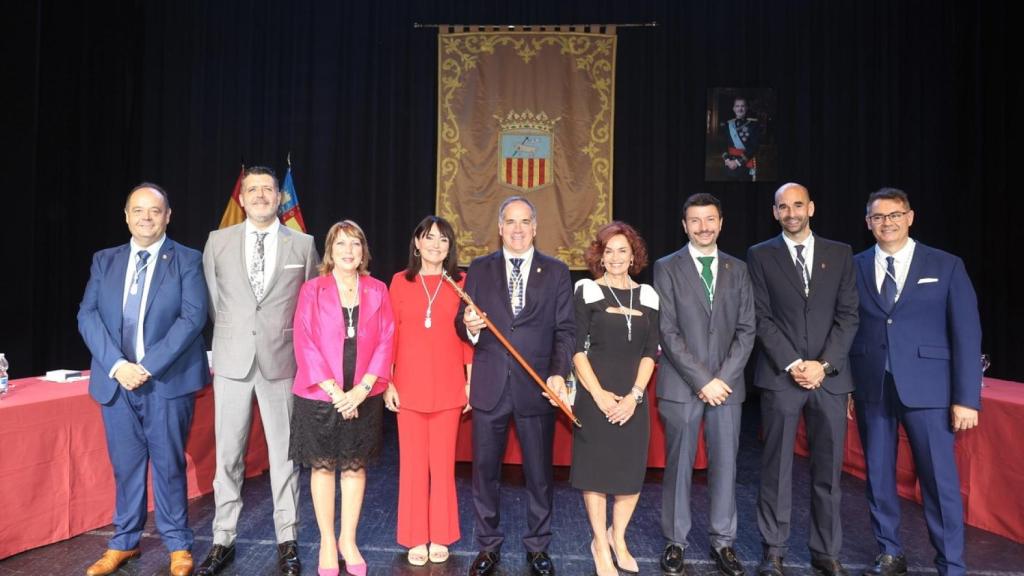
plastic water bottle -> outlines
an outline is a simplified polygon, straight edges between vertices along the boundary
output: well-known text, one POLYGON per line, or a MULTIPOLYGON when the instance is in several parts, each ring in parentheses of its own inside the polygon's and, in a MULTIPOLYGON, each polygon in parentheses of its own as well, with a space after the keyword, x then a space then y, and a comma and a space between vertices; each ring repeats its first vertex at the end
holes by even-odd
POLYGON ((9 364, 4 353, 0 353, 0 395, 6 395, 9 388, 9 383, 8 372, 9 364))

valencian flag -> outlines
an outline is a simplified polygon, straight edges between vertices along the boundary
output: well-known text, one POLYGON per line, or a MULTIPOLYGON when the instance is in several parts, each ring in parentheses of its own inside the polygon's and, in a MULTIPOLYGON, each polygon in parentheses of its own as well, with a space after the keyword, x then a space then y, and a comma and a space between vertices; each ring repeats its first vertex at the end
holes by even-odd
POLYGON ((289 166, 281 189, 282 195, 281 202, 279 208, 279 216, 282 223, 291 228, 305 233, 306 230, 294 184, 289 160, 289 166))
POLYGON ((522 30, 512 27, 442 26, 438 42, 437 213, 454 225, 461 266, 500 247, 493 228, 499 204, 510 195, 525 196, 536 206, 541 223, 537 237, 537 248, 562 260, 572 269, 586 269, 585 251, 598 230, 611 220, 612 204, 616 39, 615 26, 533 27, 522 30))
POLYGON ((245 214, 240 201, 241 188, 244 172, 244 165, 243 165, 234 186, 233 191, 222 217, 219 227, 221 229, 241 223, 245 220, 245 214))

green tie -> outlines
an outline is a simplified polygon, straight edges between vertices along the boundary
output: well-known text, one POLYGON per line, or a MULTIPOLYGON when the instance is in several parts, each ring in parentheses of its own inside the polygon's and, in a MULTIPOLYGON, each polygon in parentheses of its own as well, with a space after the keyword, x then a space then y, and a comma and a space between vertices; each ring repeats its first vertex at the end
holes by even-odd
POLYGON ((709 305, 712 303, 713 295, 713 283, 714 279, 711 267, 714 257, 712 256, 701 256, 696 259, 701 263, 703 268, 701 274, 705 291, 705 295, 709 305))

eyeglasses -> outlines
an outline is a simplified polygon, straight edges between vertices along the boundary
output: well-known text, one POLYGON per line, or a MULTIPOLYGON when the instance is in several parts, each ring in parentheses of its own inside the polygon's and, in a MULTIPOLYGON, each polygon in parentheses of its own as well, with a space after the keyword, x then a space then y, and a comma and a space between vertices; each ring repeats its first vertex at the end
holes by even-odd
POLYGON ((873 214, 868 217, 869 221, 873 224, 879 224, 887 220, 893 223, 900 223, 903 219, 905 215, 909 213, 909 211, 896 211, 888 214, 873 214))

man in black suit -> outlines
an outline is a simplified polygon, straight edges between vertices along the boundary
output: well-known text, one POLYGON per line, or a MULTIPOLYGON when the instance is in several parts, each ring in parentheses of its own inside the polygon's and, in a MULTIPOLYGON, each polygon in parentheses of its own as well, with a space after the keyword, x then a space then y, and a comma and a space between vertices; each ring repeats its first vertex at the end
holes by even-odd
POLYGON ((858 296, 850 246, 815 236, 808 225, 815 210, 807 189, 801 185, 787 182, 775 192, 773 214, 783 229, 782 235, 753 246, 748 251, 747 262, 754 290, 759 348, 754 384, 761 389, 762 425, 765 443, 762 459, 761 482, 758 505, 758 523, 763 538, 764 558, 758 568, 758 576, 783 576, 782 560, 787 550, 792 508, 792 466, 796 432, 802 414, 806 425, 811 461, 811 525, 809 546, 816 575, 847 575, 838 558, 842 543, 840 481, 846 430, 846 404, 854 385, 847 367, 847 356, 858 325, 858 296))
MULTIPOLYGON (((473 409, 473 487, 476 541, 480 551, 470 569, 470 576, 484 576, 493 572, 499 560, 504 536, 500 528, 500 470, 507 442, 509 422, 514 421, 522 452, 522 465, 528 491, 527 533, 524 537, 528 563, 534 576, 554 576, 555 568, 546 551, 551 538, 551 513, 553 502, 552 458, 555 412, 536 384, 490 331, 474 309, 464 306, 456 319, 457 332, 475 345, 470 402, 473 409)), ((499 210, 498 228, 503 249, 474 260, 467 272, 465 290, 557 395, 565 398, 565 380, 575 348, 575 329, 572 285, 566 264, 538 252, 532 244, 537 230, 536 209, 523 197, 506 198, 499 210)))

